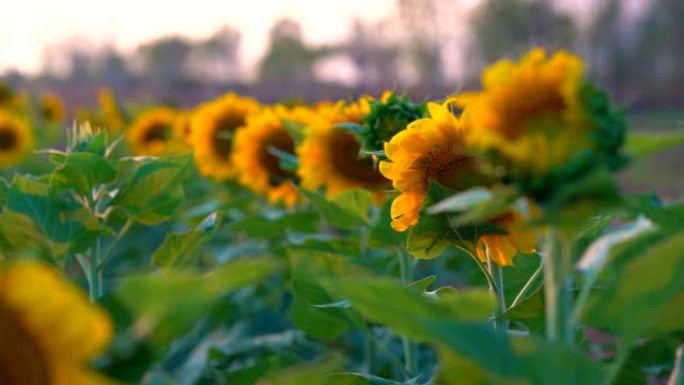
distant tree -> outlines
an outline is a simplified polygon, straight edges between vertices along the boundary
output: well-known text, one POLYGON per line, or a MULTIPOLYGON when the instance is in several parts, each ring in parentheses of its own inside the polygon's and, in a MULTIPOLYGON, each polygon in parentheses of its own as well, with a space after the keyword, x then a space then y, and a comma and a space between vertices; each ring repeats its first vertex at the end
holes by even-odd
POLYGON ((294 20, 285 18, 277 21, 270 31, 270 43, 268 51, 260 65, 259 76, 260 81, 265 82, 296 84, 301 83, 310 83, 314 80, 313 67, 318 60, 338 52, 340 48, 335 46, 311 47, 304 43, 300 24, 294 20))
POLYGON ((184 38, 176 36, 156 39, 139 47, 137 53, 141 57, 143 65, 143 75, 152 80, 164 84, 172 84, 187 78, 187 62, 191 52, 192 44, 184 38))
POLYGON ((397 5, 402 25, 406 34, 407 44, 405 45, 407 53, 418 73, 418 84, 435 87, 441 85, 443 78, 440 43, 438 39, 439 34, 437 21, 435 0, 397 0, 397 5))
POLYGON ((240 79, 240 62, 239 51, 241 39, 241 35, 239 31, 229 26, 224 26, 206 39, 199 41, 192 46, 189 62, 190 71, 194 77, 207 81, 220 80, 224 81, 231 80, 235 81, 240 79))
POLYGON ((471 25, 474 38, 472 51, 480 57, 486 63, 490 63, 502 57, 516 57, 534 46, 540 46, 552 49, 573 47, 576 27, 571 16, 559 13, 547 0, 485 0, 472 16, 471 25))
POLYGON ((352 32, 350 37, 346 44, 346 51, 358 69, 360 74, 360 83, 365 89, 386 88, 392 87, 396 84, 398 77, 399 48, 395 43, 384 38, 383 32, 388 26, 384 23, 379 23, 375 25, 366 24, 357 19, 352 26, 352 32))

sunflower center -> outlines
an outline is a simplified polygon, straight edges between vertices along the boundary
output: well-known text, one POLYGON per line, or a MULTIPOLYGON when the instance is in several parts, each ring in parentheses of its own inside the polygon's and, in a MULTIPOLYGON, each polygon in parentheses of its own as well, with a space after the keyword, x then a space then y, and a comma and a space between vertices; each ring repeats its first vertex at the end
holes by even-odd
POLYGON ((482 173, 475 158, 469 155, 460 152, 451 145, 447 145, 435 151, 430 152, 420 159, 420 167, 424 170, 423 177, 423 189, 426 191, 432 179, 444 186, 457 191, 463 191, 478 185, 486 184, 486 178, 482 173))
POLYGON ((152 123, 147 129, 144 134, 142 139, 144 143, 162 142, 167 140, 171 128, 169 125, 162 123, 152 123))
POLYGON ((15 131, 9 127, 0 127, 0 151, 9 151, 15 148, 19 142, 19 138, 15 131))
POLYGON ((528 124, 541 120, 545 121, 550 118, 557 119, 559 115, 566 107, 565 101, 558 93, 556 89, 543 89, 536 92, 531 92, 524 97, 509 103, 504 103, 500 104, 502 119, 504 125, 502 133, 508 139, 515 139, 521 135, 528 124))
POLYGON ((367 157, 359 158, 359 153, 361 145, 356 139, 354 135, 342 129, 336 129, 334 140, 331 141, 334 147, 330 148, 332 156, 332 162, 335 169, 340 175, 368 186, 382 186, 389 185, 389 181, 379 172, 371 158, 367 157))
POLYGON ((26 331, 17 315, 3 303, 0 300, 0 384, 5 385, 49 385, 51 382, 45 360, 35 343, 33 337, 26 331))
POLYGON ((220 117, 215 123, 215 128, 212 140, 212 146, 215 154, 216 154, 221 158, 225 160, 229 160, 232 146, 232 135, 237 129, 245 124, 245 119, 244 115, 232 112, 230 112, 220 117))
POLYGON ((270 183, 273 185, 277 185, 281 183, 286 179, 291 179, 295 176, 292 172, 285 170, 281 167, 281 162, 279 157, 273 154, 272 148, 288 154, 294 154, 295 143, 292 137, 285 131, 279 130, 281 131, 276 131, 265 140, 259 154, 260 163, 267 169, 271 178, 270 183))

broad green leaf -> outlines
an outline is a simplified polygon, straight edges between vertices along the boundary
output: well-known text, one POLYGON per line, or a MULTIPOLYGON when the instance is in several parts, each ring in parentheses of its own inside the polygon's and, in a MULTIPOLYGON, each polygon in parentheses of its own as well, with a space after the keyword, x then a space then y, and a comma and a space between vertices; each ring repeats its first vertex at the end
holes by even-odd
POLYGON ((25 215, 9 211, 0 213, 0 253, 7 256, 16 255, 23 251, 30 250, 45 250, 49 249, 49 242, 39 229, 35 225, 31 218, 25 215))
POLYGON ((679 146, 684 145, 684 131, 680 130, 666 133, 647 133, 639 132, 629 133, 627 136, 626 150, 629 155, 637 157, 643 157, 672 148, 679 146))
POLYGON ((420 323, 427 320, 446 319, 456 319, 466 321, 484 320, 491 316, 495 306, 494 301, 487 291, 481 290, 473 290, 457 292, 445 297, 437 297, 428 295, 414 288, 406 287, 398 281, 382 278, 370 278, 362 279, 347 277, 342 280, 333 278, 322 280, 323 287, 337 298, 349 300, 354 308, 371 321, 382 323, 399 332, 416 339, 424 341, 430 338, 420 323))
POLYGON ((430 215, 425 212, 428 208, 454 194, 453 190, 447 188, 433 181, 430 186, 422 207, 421 215, 417 224, 410 230, 407 241, 407 249, 413 256, 423 259, 431 259, 437 257, 450 245, 466 248, 471 248, 480 236, 490 234, 500 234, 506 232, 496 226, 486 223, 460 226, 455 223, 459 215, 448 213, 430 215))
POLYGON ((163 157, 140 166, 123 186, 111 204, 120 206, 127 210, 130 214, 144 223, 156 223, 173 214, 182 201, 183 196, 181 183, 191 162, 192 154, 182 154, 163 157))
POLYGON ((362 226, 370 224, 367 216, 367 211, 372 201, 372 195, 369 191, 354 190, 343 192, 334 201, 329 201, 319 194, 315 192, 304 190, 299 191, 311 201, 322 216, 331 226, 345 230, 354 230, 362 226))
POLYGON ((9 193, 10 187, 6 180, 4 178, 0 177, 0 203, 4 203, 9 193))
POLYGON ((110 183, 116 179, 117 172, 110 162, 102 156, 91 153, 82 152, 80 153, 69 153, 66 158, 65 162, 56 168, 52 176, 52 182, 54 187, 62 189, 66 189, 71 188, 83 195, 91 194, 92 190, 96 185, 110 183))
POLYGON ((368 273, 362 269, 351 264, 348 259, 338 255, 311 250, 299 249, 291 249, 288 253, 290 258, 291 268, 293 276, 292 285, 294 299, 289 310, 289 314, 294 324, 312 337, 328 340, 335 339, 344 332, 355 329, 363 328, 364 324, 359 315, 347 305, 343 303, 335 303, 335 299, 321 286, 320 278, 334 276, 338 277, 367 275, 368 273))
POLYGON ((289 231, 308 233, 312 233, 318 231, 318 215, 314 212, 300 212, 281 215, 274 218, 270 218, 259 216, 251 216, 230 224, 227 227, 232 231, 246 233, 250 238, 257 239, 269 239, 285 237, 289 231))
POLYGON ((600 293, 594 297, 584 317, 588 324, 614 330, 625 338, 632 339, 643 335, 654 336, 680 329, 684 321, 684 275, 680 274, 684 266, 684 233, 681 232, 654 244, 638 255, 625 262, 624 267, 614 274, 613 279, 605 283, 600 293))
POLYGON ((7 200, 8 208, 17 213, 23 214, 32 219, 38 229, 50 240, 53 254, 60 256, 68 252, 79 252, 85 250, 101 234, 101 225, 92 213, 76 202, 62 197, 50 188, 45 182, 22 176, 14 176, 7 200))
POLYGON ((195 256, 200 247, 204 242, 208 235, 205 231, 195 229, 184 233, 168 233, 161 244, 154 253, 152 257, 152 263, 155 265, 165 269, 172 269, 188 265, 189 261, 195 256))
POLYGON ((235 260, 217 267, 209 273, 204 274, 191 271, 175 271, 157 275, 146 273, 128 275, 123 279, 118 292, 118 298, 137 316, 137 325, 141 332, 151 333, 156 342, 163 344, 190 328, 196 320, 210 308, 221 295, 245 286, 260 282, 272 274, 277 267, 274 259, 263 257, 255 257, 235 260))
POLYGON ((327 376, 340 369, 344 361, 341 356, 335 355, 316 362, 303 364, 277 371, 260 380, 256 385, 334 385, 335 383, 329 383, 327 376))

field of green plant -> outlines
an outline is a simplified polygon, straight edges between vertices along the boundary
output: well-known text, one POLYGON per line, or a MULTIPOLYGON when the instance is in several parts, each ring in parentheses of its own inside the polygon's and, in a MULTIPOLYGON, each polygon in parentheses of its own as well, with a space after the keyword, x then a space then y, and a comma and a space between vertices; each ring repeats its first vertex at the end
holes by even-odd
POLYGON ((607 94, 586 80, 583 60, 570 52, 535 49, 516 61, 502 60, 482 70, 481 88, 422 104, 395 90, 350 100, 268 104, 231 92, 190 109, 132 105, 107 89, 100 90, 97 109, 72 111, 67 119, 62 98, 57 94, 28 95, 0 85, 0 385, 178 384, 341 385, 619 385, 684 384, 684 183, 681 178, 684 115, 679 111, 655 114, 631 113, 610 100, 607 94))

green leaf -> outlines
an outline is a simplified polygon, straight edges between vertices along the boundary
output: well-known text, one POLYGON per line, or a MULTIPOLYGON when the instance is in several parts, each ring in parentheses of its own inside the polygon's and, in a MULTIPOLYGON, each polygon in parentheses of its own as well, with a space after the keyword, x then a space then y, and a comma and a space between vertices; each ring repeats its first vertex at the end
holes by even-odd
POLYGON ((337 298, 349 300, 352 304, 352 308, 357 310, 365 317, 372 321, 382 323, 399 332, 418 340, 425 341, 429 339, 429 334, 420 323, 427 320, 446 319, 456 319, 466 321, 486 320, 491 315, 495 307, 494 301, 487 291, 474 289, 466 291, 455 292, 450 295, 437 297, 428 295, 414 288, 406 287, 400 282, 384 278, 370 278, 360 279, 347 276, 344 280, 332 278, 321 280, 323 287, 337 298))
POLYGON ((372 203, 372 193, 362 190, 350 190, 340 193, 334 201, 329 201, 319 194, 315 192, 304 190, 300 190, 302 194, 308 198, 314 205, 324 219, 332 226, 339 229, 348 230, 353 230, 357 229, 361 226, 367 226, 369 222, 367 211, 372 203))
POLYGON ((259 216, 250 216, 235 222, 229 224, 228 227, 231 231, 238 232, 243 232, 251 238, 256 239, 268 239, 281 238, 286 236, 288 232, 292 232, 313 233, 318 231, 318 214, 314 212, 299 212, 295 213, 281 215, 271 218, 259 216))
POLYGON ((340 369, 344 361, 341 356, 335 355, 316 362, 303 364, 277 371, 260 380, 256 385, 331 385, 336 383, 328 383, 327 376, 340 369))
POLYGON ((197 253, 202 244, 206 241, 208 235, 205 231, 199 230, 191 230, 184 233, 168 233, 161 244, 154 253, 152 257, 152 263, 155 265, 165 269, 170 269, 187 266, 189 262, 197 253))
POLYGON ((290 249, 288 253, 293 274, 292 286, 294 298, 289 310, 289 314, 294 324, 312 337, 327 340, 335 339, 346 331, 363 328, 364 324, 359 315, 347 305, 341 302, 335 303, 333 298, 321 285, 320 281, 321 277, 337 276, 338 277, 365 275, 369 274, 361 268, 353 266, 347 258, 335 254, 303 249, 290 249))
POLYGON ((162 346, 176 336, 188 330, 201 315, 205 314, 221 295, 245 286, 260 282, 272 274, 276 268, 276 263, 272 258, 256 257, 234 260, 218 267, 206 274, 190 271, 175 271, 157 275, 147 273, 133 274, 124 278, 118 290, 118 297, 136 316, 139 331, 152 334, 154 340, 162 346))
POLYGON ((17 213, 23 214, 32 219, 38 229, 50 240, 53 255, 60 256, 70 252, 79 252, 85 250, 101 234, 101 225, 92 213, 76 202, 60 196, 44 182, 26 177, 17 175, 13 180, 7 199, 8 208, 17 213))
POLYGON ((603 290, 595 296, 584 316, 584 320, 591 325, 614 330, 625 338, 631 339, 646 335, 651 336, 661 335, 680 328, 684 321, 684 276, 680 273, 684 267, 684 233, 679 233, 654 244, 625 263, 624 267, 614 274, 613 279, 604 283, 603 290))
POLYGON ((181 184, 192 158, 191 153, 164 157, 142 165, 135 171, 130 179, 122 188, 111 204, 123 207, 131 215, 140 221, 147 224, 157 223, 164 220, 173 214, 183 201, 183 192, 181 184))
POLYGON ((679 146, 684 145, 684 131, 680 130, 666 133, 651 133, 637 132, 629 133, 627 136, 626 150, 629 155, 636 157, 644 157, 679 146))
POLYGON ((49 250, 49 242, 39 229, 35 225, 32 219, 28 216, 10 211, 0 212, 0 255, 10 256, 17 255, 21 252, 29 250, 49 250))
POLYGON ((438 257, 449 245, 470 249, 480 237, 489 234, 500 234, 506 232, 496 226, 486 223, 471 225, 456 226, 455 222, 459 217, 450 213, 441 213, 434 215, 430 215, 425 212, 428 208, 454 194, 453 190, 447 188, 433 181, 430 186, 422 207, 420 221, 410 230, 407 240, 407 249, 413 256, 423 259, 432 259, 438 257))
POLYGON ((72 188, 77 192, 83 195, 91 194, 92 190, 96 185, 110 183, 114 181, 117 175, 117 171, 110 162, 103 157, 92 153, 80 152, 82 153, 69 153, 66 158, 64 163, 57 167, 53 173, 52 178, 53 186, 57 188, 64 189, 72 188))

